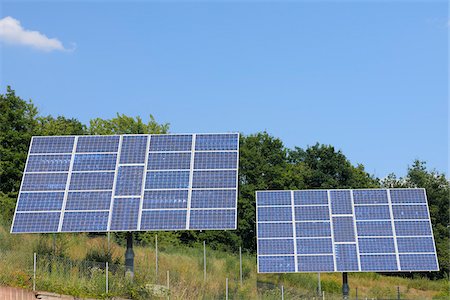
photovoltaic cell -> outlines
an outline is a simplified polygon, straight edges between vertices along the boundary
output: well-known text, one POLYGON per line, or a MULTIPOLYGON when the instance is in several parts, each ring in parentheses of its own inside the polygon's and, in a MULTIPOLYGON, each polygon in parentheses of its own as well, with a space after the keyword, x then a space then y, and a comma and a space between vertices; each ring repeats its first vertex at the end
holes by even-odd
POLYGON ((236 220, 235 211, 230 209, 228 210, 222 210, 216 209, 218 210, 191 210, 190 223, 190 229, 217 229, 225 227, 226 228, 231 228, 235 227, 236 220))
POLYGON ((322 238, 318 239, 297 239, 297 253, 300 254, 332 254, 333 252, 332 242, 331 238, 322 238))
POLYGON ((262 248, 261 254, 267 255, 282 254, 289 254, 293 253, 294 249, 294 244, 293 239, 262 239, 258 240, 258 247, 262 248))
POLYGON ((121 147, 120 160, 120 164, 140 164, 138 163, 145 164, 145 158, 147 154, 147 144, 148 136, 123 136, 121 147))
POLYGON ((157 171, 153 172, 147 172, 146 182, 145 189, 185 189, 189 188, 189 171, 157 171))
POLYGON ((186 210, 147 210, 142 212, 141 230, 180 230, 186 228, 186 210))
POLYGON ((116 167, 117 154, 76 154, 74 160, 73 171, 114 171, 116 167))
POLYGON ((33 137, 31 145, 30 154, 41 153, 72 153, 73 149, 73 146, 75 138, 73 137, 33 137))
POLYGON ((281 273, 286 272, 295 272, 295 261, 294 256, 260 256, 259 258, 258 269, 260 273, 270 273, 277 272, 281 273))
POLYGON ((145 134, 129 135, 97 136, 33 137, 21 187, 11 232, 60 232, 141 230, 236 229, 237 182, 239 135, 235 133, 225 134, 176 134, 154 135, 145 134), (50 212, 53 218, 44 219, 50 212), (46 222, 45 226, 39 227, 40 222, 46 222))
POLYGON ((274 205, 291 205, 291 193, 288 191, 268 191, 266 192, 262 192, 258 194, 258 196, 259 206, 274 205))
MULTIPOLYGON (((311 205, 315 204, 322 205, 328 205, 328 195, 327 191, 321 190, 316 190, 312 191, 310 190, 307 190, 303 191, 294 191, 294 201, 295 205, 311 205)), ((289 205, 291 200, 291 199, 289 194, 289 205)))
POLYGON ((33 232, 38 233, 53 232, 57 232, 60 218, 60 212, 40 212, 38 213, 17 213, 15 216, 15 221, 13 225, 12 231, 19 233, 33 232))
POLYGON ((71 155, 33 155, 29 157, 27 164, 26 172, 49 172, 68 171, 70 165, 71 155))
POLYGON ((192 143, 192 135, 152 135, 150 143, 150 151, 191 151, 192 143))
POLYGON ((333 256, 331 255, 325 255, 303 256, 299 255, 298 258, 298 268, 299 272, 330 272, 334 271, 334 267, 333 256))
POLYGON ((258 210, 258 218, 261 222, 266 221, 292 221, 292 208, 290 207, 259 207, 258 210))
POLYGON ((163 190, 159 191, 145 191, 144 195, 143 208, 146 209, 151 209, 174 208, 187 208, 188 194, 188 190, 163 190))
POLYGON ((232 170, 220 170, 218 171, 210 170, 208 171, 194 171, 193 178, 193 188, 236 188, 236 171, 232 170))
POLYGON ((119 144, 120 136, 81 136, 78 138, 76 151, 77 153, 88 152, 117 152, 119 144))
POLYGON ((19 199, 17 207, 17 211, 46 211, 61 210, 64 197, 64 192, 45 192, 37 193, 29 192, 31 193, 23 192, 19 194, 19 199))
POLYGON ((140 198, 115 198, 113 208, 111 226, 111 230, 117 230, 124 231, 137 230, 139 210, 140 198))
POLYGON ((193 190, 191 198, 191 208, 233 208, 236 204, 236 190, 193 190))
POLYGON ((68 195, 65 209, 68 210, 109 210, 111 202, 112 191, 91 191, 87 192, 69 192, 68 195))
POLYGON ((58 191, 65 190, 66 185, 67 181, 67 173, 35 173, 29 174, 25 173, 22 183, 21 191, 58 191))
POLYGON ((190 165, 191 155, 190 153, 161 153, 149 153, 148 164, 147 170, 183 170, 190 169, 190 165))
POLYGON ((437 258, 424 189, 376 189, 350 190, 267 191, 256 191, 258 272, 263 273, 308 272, 374 272, 431 271, 438 270, 437 258), (294 240, 296 247, 291 247, 294 240))
POLYGON ((107 229, 108 218, 109 212, 99 211, 83 212, 65 212, 63 222, 62 228, 62 232, 87 232, 94 231, 92 232, 106 231, 107 229))
POLYGON ((114 180, 114 172, 91 172, 87 173, 72 173, 69 189, 72 190, 108 190, 112 189, 114 180))
POLYGON ((236 139, 236 135, 232 134, 199 134, 196 136, 195 151, 210 150, 238 150, 238 140, 236 139))
POLYGON ((115 196, 140 196, 142 191, 142 179, 144 171, 144 166, 121 166, 119 168, 116 183, 115 196))

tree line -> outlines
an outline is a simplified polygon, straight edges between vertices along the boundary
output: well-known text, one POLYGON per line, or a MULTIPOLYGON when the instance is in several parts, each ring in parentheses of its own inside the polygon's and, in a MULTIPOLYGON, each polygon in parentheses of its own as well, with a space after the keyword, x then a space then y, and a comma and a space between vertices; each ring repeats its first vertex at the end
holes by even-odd
MULTIPOLYGON (((435 170, 428 170, 425 162, 416 160, 408 169, 404 178, 391 174, 383 179, 377 178, 365 171, 363 164, 353 165, 341 151, 330 145, 317 144, 303 148, 297 147, 290 149, 284 146, 282 141, 266 132, 260 132, 255 134, 241 135, 240 142, 238 214, 238 229, 231 231, 186 231, 158 233, 171 243, 194 245, 205 240, 213 248, 231 251, 235 251, 240 247, 251 253, 256 253, 256 224, 255 191, 269 189, 361 188, 402 187, 421 187, 426 189, 427 193, 441 272, 428 273, 431 278, 448 277, 450 265, 449 244, 450 213, 449 206, 450 185, 444 174, 435 170)), ((7 87, 6 94, 0 94, 0 221, 6 226, 10 226, 17 198, 31 137, 35 135, 89 135, 165 133, 169 132, 170 124, 166 123, 159 124, 150 114, 149 121, 145 122, 139 117, 132 117, 120 114, 110 119, 94 118, 86 125, 74 118, 42 116, 33 102, 24 100, 17 95, 13 89, 7 87)), ((154 232, 140 232, 135 235, 138 243, 152 243, 154 232)), ((123 240, 123 235, 119 233, 115 235, 118 241, 123 240)))

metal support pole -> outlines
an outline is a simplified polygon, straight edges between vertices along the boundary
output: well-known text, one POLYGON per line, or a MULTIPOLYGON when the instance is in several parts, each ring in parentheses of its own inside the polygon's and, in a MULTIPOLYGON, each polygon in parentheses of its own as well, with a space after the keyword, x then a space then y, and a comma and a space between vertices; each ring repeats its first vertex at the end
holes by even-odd
POLYGON ((158 237, 159 236, 155 235, 155 271, 156 279, 156 283, 158 283, 158 237))
POLYGON ((226 300, 228 300, 228 278, 226 278, 226 300))
POLYGON ((356 297, 355 295, 355 300, 358 300, 358 288, 355 289, 356 297))
POLYGON ((33 258, 33 291, 36 291, 36 267, 37 259, 37 255, 38 254, 34 253, 33 258))
POLYGON ((348 280, 348 276, 347 272, 343 272, 343 283, 342 287, 343 299, 347 300, 349 296, 349 289, 348 280))
POLYGON ((106 294, 108 294, 109 290, 109 266, 107 261, 106 263, 106 294))
POLYGON ((400 294, 400 288, 401 287, 397 286, 397 300, 400 300, 401 299, 400 294))
POLYGON ((110 254, 111 249, 110 246, 110 232, 107 232, 107 243, 108 257, 110 254))
POLYGON ((318 296, 321 296, 322 295, 321 284, 321 276, 319 272, 318 275, 318 296))
POLYGON ((281 289, 281 300, 284 300, 284 287, 282 284, 281 289))
POLYGON ((240 265, 240 283, 242 287, 243 284, 243 278, 242 263, 242 251, 241 247, 239 247, 239 251, 240 265))
POLYGON ((131 232, 127 232, 127 247, 125 255, 125 267, 127 276, 129 276, 131 280, 132 279, 134 278, 134 260, 133 241, 133 233, 131 232))
POLYGON ((206 281, 206 243, 207 242, 203 241, 203 248, 204 252, 203 250, 204 266, 204 281, 206 281))

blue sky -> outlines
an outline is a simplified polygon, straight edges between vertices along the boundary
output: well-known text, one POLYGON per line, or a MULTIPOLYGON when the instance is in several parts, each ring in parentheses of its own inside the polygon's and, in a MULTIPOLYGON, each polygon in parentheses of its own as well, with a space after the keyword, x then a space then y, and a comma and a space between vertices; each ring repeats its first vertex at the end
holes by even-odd
POLYGON ((427 161, 429 167, 448 174, 448 41, 449 19, 447 1, 398 1, 326 2, 300 1, 278 2, 237 1, 227 2, 163 2, 139 1, 130 3, 118 1, 70 2, 1 2, 0 20, 8 16, 19 22, 21 30, 37 30, 48 47, 32 45, 37 41, 10 40, 1 42, 0 92, 4 93, 6 85, 11 85, 22 98, 33 100, 42 113, 77 118, 85 123, 94 117, 111 118, 118 112, 147 119, 152 113, 158 121, 171 123, 171 132, 215 132, 238 131, 249 134, 265 130, 282 139, 287 147, 312 145, 316 142, 335 145, 354 163, 363 163, 367 171, 381 178, 392 172, 403 176, 415 158, 427 161))

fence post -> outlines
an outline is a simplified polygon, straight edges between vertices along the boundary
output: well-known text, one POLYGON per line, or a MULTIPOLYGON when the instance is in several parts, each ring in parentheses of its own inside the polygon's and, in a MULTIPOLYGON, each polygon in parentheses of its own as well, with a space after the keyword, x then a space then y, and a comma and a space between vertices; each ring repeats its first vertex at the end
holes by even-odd
POLYGON ((226 278, 226 300, 228 300, 228 278, 226 278))
POLYGON ((281 289, 281 299, 284 300, 284 287, 282 284, 281 289))
POLYGON ((109 280, 108 282, 109 278, 109 265, 107 261, 106 264, 106 294, 108 294, 109 290, 109 280))
POLYGON ((206 243, 207 242, 203 241, 203 248, 204 252, 203 250, 204 254, 203 252, 204 260, 204 281, 206 281, 206 243))
POLYGON ((155 271, 156 279, 156 283, 158 283, 158 237, 156 233, 155 238, 155 271))
POLYGON ((36 271, 37 265, 36 267, 37 261, 37 256, 36 252, 34 252, 33 257, 33 291, 36 291, 36 271))
POLYGON ((401 299, 400 294, 400 288, 401 287, 397 286, 397 299, 400 300, 401 299))
POLYGON ((356 295, 355 299, 358 300, 358 288, 356 287, 355 291, 356 295))
POLYGON ((167 299, 170 299, 170 286, 169 273, 169 269, 167 272, 167 288, 168 292, 167 299))
POLYGON ((242 251, 241 247, 239 247, 239 251, 240 265, 240 283, 242 287, 243 284, 243 279, 242 264, 242 251))

